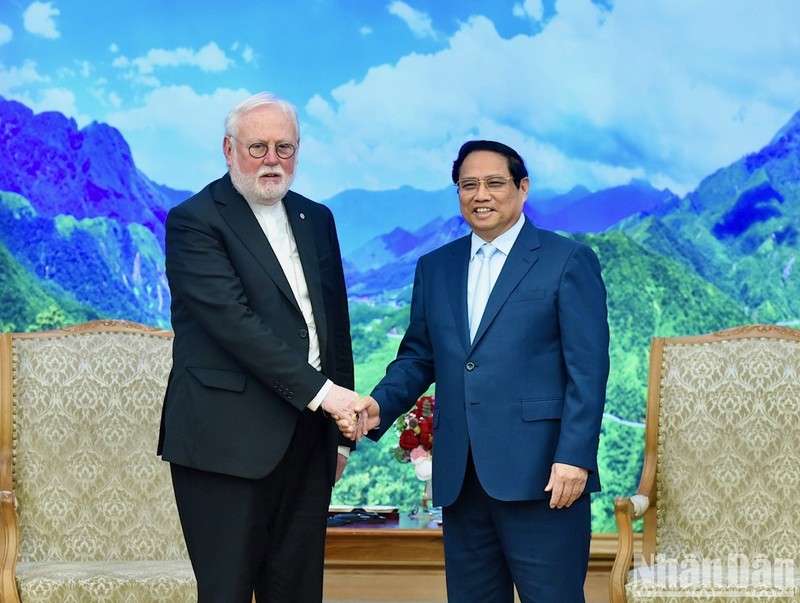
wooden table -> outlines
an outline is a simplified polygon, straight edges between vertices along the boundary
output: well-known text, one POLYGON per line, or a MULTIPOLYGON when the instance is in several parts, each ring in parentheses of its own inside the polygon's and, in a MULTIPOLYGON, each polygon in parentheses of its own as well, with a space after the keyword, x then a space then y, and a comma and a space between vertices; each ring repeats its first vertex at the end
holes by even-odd
MULTIPOLYGON (((391 515, 384 524, 351 524, 339 527, 329 527, 326 545, 325 600, 446 601, 442 528, 434 521, 411 519, 407 514, 391 515)), ((586 600, 603 601, 609 572, 616 552, 616 534, 594 534, 591 543, 588 583, 592 583, 595 590, 601 591, 602 598, 592 598, 586 600)))
POLYGON ((329 527, 326 544, 325 579, 325 600, 418 601, 446 601, 442 536, 442 528, 434 521, 412 519, 406 514, 390 514, 383 524, 351 524, 339 527, 329 527))
POLYGON ((326 567, 348 568, 362 568, 366 566, 374 568, 412 569, 422 567, 443 569, 444 564, 441 526, 434 520, 409 518, 407 514, 389 515, 385 523, 350 524, 346 526, 328 528, 326 548, 326 567))

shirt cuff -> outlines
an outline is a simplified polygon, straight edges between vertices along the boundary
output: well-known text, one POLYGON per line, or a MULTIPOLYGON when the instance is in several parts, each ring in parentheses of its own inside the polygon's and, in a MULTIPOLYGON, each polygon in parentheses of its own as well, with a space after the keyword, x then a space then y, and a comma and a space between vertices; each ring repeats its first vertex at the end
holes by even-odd
POLYGON ((338 454, 345 457, 349 459, 350 452, 350 448, 349 448, 345 446, 338 446, 338 454))
POLYGON ((328 379, 322 387, 314 398, 308 403, 307 408, 313 411, 318 410, 323 400, 333 386, 333 382, 328 379))

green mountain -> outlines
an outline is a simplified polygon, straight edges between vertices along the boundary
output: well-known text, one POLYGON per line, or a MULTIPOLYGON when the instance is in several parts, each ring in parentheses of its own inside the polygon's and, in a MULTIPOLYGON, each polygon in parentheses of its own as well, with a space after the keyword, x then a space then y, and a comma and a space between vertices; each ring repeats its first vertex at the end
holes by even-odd
MULTIPOLYGON (((168 327, 169 294, 164 269, 164 252, 154 233, 143 225, 132 223, 122 224, 114 218, 100 217, 79 219, 63 214, 50 217, 40 215, 26 198, 18 194, 0 191, 0 239, 6 251, 37 287, 17 285, 13 292, 9 290, 7 298, 24 299, 32 296, 32 291, 40 289, 62 302, 56 305, 63 306, 66 300, 80 300, 81 307, 93 308, 92 315, 129 320, 168 327)), ((9 307, 7 313, 0 314, 0 320, 6 323, 18 323, 13 309, 9 307)), ((15 281, 4 281, 4 287, 10 289, 15 281)))
POLYGON ((28 332, 56 328, 71 324, 101 318, 93 309, 77 302, 72 296, 65 292, 59 295, 42 287, 37 279, 15 260, 4 245, 0 241, 0 332, 28 332))
POLYGON ((800 189, 797 184, 800 173, 800 111, 766 147, 709 176, 690 195, 659 207, 651 214, 637 214, 615 226, 644 247, 681 263, 735 299, 750 322, 800 324, 800 276, 794 266, 800 251, 800 189))

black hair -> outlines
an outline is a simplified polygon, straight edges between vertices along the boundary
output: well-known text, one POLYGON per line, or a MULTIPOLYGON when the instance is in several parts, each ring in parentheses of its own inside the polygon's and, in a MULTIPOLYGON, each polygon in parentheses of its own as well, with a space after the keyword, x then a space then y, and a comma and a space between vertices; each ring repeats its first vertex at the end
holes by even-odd
POLYGON ((467 156, 472 153, 478 151, 488 151, 497 153, 506 157, 510 174, 514 181, 515 186, 519 188, 522 179, 528 177, 528 172, 523 159, 514 149, 500 142, 485 140, 475 140, 464 143, 460 149, 457 157, 453 164, 452 173, 452 179, 453 183, 457 183, 460 177, 460 170, 463 163, 467 156))

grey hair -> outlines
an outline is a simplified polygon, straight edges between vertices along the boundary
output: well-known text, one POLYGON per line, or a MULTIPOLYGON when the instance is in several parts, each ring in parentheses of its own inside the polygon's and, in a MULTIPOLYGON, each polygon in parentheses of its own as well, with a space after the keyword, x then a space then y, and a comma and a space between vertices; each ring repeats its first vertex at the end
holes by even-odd
POLYGON ((299 125, 296 109, 294 105, 271 92, 260 92, 242 101, 233 108, 227 116, 225 120, 225 135, 235 136, 237 130, 238 122, 241 116, 253 110, 264 106, 268 106, 272 105, 280 109, 291 118, 295 131, 296 139, 299 140, 300 136, 299 125))

